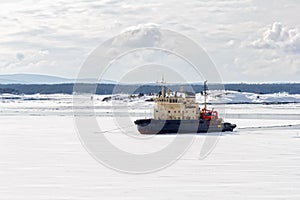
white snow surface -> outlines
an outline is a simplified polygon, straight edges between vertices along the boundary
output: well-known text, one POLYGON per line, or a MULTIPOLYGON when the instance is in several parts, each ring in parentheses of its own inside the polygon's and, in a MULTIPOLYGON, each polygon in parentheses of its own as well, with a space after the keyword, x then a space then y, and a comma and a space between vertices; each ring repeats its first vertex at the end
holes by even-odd
MULTIPOLYGON (((203 134, 197 135, 184 135, 179 137, 195 137, 195 141, 183 156, 172 165, 164 169, 153 173, 138 175, 122 173, 109 169, 98 162, 85 150, 80 141, 75 126, 72 108, 72 95, 55 94, 51 95, 1 95, 0 106, 0 200, 21 200, 25 199, 38 200, 55 200, 138 199, 239 199, 300 199, 300 126, 300 104, 294 102, 300 99, 299 95, 278 94, 268 95, 260 95, 260 101, 252 94, 233 92, 228 92, 225 98, 227 102, 250 101, 248 102, 267 101, 276 102, 280 99, 293 102, 288 104, 247 104, 213 105, 216 110, 225 111, 220 113, 225 120, 237 124, 237 129, 232 133, 225 133, 220 136, 203 134), (210 154, 204 159, 198 159, 203 143, 208 137, 218 137, 218 142, 210 154)), ((141 140, 136 140, 118 130, 114 117, 129 117, 132 121, 138 118, 151 117, 153 103, 144 101, 147 97, 131 99, 124 95, 117 96, 119 100, 103 102, 103 98, 110 95, 95 95, 92 99, 98 123, 105 130, 109 130, 106 134, 107 138, 121 149, 132 153, 141 154, 160 150, 177 136, 155 136, 141 140), (128 109, 128 113, 124 112, 124 104, 128 109), (117 108, 112 110, 112 105, 117 108)), ((129 130, 134 137, 139 135, 134 125, 129 130)), ((82 104, 83 115, 89 115, 85 111, 85 99, 82 104)), ((218 102, 217 98, 211 95, 209 101, 218 102)), ((202 97, 198 94, 196 98, 200 101, 202 97)))
MULTIPOLYGON (((280 93, 268 94, 260 94, 244 92, 230 91, 209 91, 208 100, 209 103, 289 103, 287 102, 294 103, 299 103, 300 101, 300 94, 291 94, 284 92, 280 93)), ((203 102, 203 97, 201 94, 197 94, 197 99, 199 102, 203 102)))

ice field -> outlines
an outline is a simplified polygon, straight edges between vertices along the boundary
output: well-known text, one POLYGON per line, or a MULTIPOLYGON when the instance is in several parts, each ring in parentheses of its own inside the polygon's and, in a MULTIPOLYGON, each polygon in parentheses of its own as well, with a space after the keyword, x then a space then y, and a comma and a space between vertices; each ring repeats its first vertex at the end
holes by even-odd
MULTIPOLYGON (((76 129, 73 110, 72 95, 25 95, 21 96, 4 94, 0 96, 0 199, 7 200, 11 199, 52 200, 129 199, 248 199, 300 199, 300 95, 277 94, 271 95, 261 95, 259 99, 256 94, 231 93, 226 99, 226 103, 231 102, 238 103, 226 105, 221 104, 212 106, 217 110, 224 110, 224 120, 237 124, 237 129, 232 133, 214 134, 182 135, 177 137, 194 137, 194 141, 188 150, 173 164, 161 170, 151 173, 137 175, 119 172, 105 167, 93 158, 82 145, 76 129), (207 138, 217 141, 209 155, 203 159, 198 159, 203 145, 207 138), (280 100, 285 104, 267 104, 276 101, 280 100)), ((101 101, 106 96, 96 95, 92 99, 95 110, 93 114, 89 113, 83 102, 81 115, 88 117, 96 117, 97 121, 103 132, 95 132, 105 135, 111 143, 128 152, 138 154, 144 154, 154 152, 163 148, 174 139, 177 135, 157 136, 140 139, 135 126, 128 127, 119 132, 115 118, 128 118, 132 121, 138 118, 151 117, 153 102, 144 102, 148 97, 129 99, 121 95, 117 99, 126 104, 101 101), (129 136, 124 134, 124 130, 128 132, 129 136)), ((197 96, 200 103, 202 97, 197 96)))

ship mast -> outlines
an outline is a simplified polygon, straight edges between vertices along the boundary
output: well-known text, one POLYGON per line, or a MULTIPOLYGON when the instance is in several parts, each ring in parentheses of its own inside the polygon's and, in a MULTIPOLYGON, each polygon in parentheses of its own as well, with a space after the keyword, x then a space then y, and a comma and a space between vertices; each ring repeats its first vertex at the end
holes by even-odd
POLYGON ((206 111, 207 107, 207 98, 206 100, 207 96, 207 80, 205 80, 204 83, 204 88, 203 92, 204 98, 204 108, 206 111))
POLYGON ((160 82, 161 84, 162 90, 161 88, 162 94, 162 98, 166 97, 165 96, 165 88, 164 84, 166 83, 164 79, 164 76, 162 76, 162 81, 160 82))

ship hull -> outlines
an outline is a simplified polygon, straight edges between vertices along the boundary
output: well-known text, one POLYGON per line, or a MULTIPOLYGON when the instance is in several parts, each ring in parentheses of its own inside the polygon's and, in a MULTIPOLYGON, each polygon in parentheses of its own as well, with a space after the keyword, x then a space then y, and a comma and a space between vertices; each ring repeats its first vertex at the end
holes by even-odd
POLYGON ((236 126, 235 124, 227 123, 220 123, 214 120, 208 121, 202 119, 196 120, 165 120, 145 119, 141 119, 134 122, 137 126, 138 130, 141 134, 161 134, 184 133, 197 133, 218 132, 233 131, 233 130, 236 126))

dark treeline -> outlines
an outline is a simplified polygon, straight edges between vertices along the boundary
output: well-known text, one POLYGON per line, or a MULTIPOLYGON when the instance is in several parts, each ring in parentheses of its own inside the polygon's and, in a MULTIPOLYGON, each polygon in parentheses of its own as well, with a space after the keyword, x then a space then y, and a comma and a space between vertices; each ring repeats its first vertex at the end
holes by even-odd
MULTIPOLYGON (((58 93, 67 94, 72 94, 73 91, 88 93, 105 94, 122 93, 135 94, 142 93, 146 94, 159 92, 162 88, 158 85, 126 85, 104 84, 92 85, 94 84, 81 84, 77 85, 74 90, 74 84, 8 84, 6 85, 0 85, 0 93, 23 94, 34 94, 38 93, 43 94, 54 94, 58 93)), ((248 84, 243 83, 239 84, 224 84, 226 85, 211 84, 208 86, 210 90, 221 89, 230 90, 242 92, 248 92, 262 94, 266 94, 282 92, 286 92, 292 94, 300 94, 300 83, 292 83, 270 84, 248 84)), ((197 93, 203 91, 203 85, 197 84, 191 85, 167 85, 167 87, 174 91, 179 91, 181 87, 185 91, 189 91, 197 93)))

